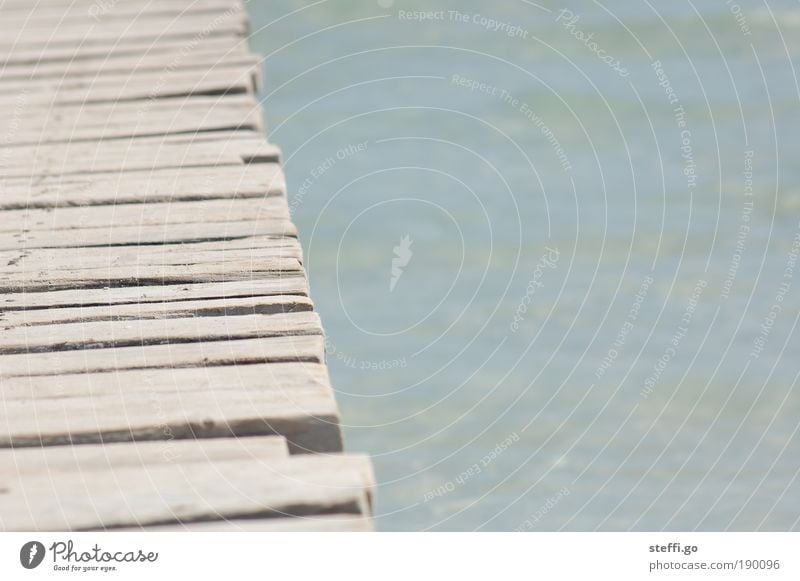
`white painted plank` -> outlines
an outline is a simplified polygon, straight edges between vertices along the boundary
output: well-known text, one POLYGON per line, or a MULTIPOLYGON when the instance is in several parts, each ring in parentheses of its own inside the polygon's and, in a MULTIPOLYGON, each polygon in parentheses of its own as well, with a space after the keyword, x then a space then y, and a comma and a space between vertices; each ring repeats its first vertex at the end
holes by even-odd
POLYGON ((0 251, 0 272, 9 281, 22 282, 28 279, 45 277, 52 272, 54 279, 67 276, 67 272, 81 273, 98 278, 115 273, 117 277, 127 275, 134 277, 137 273, 166 271, 191 265, 210 265, 215 270, 223 262, 242 264, 248 262, 255 265, 277 258, 292 258, 302 261, 302 249, 296 238, 259 236, 225 241, 201 242, 172 245, 111 246, 84 248, 45 248, 15 251, 0 251))
POLYGON ((199 44, 204 38, 222 36, 245 36, 247 32, 246 19, 240 11, 227 11, 214 14, 193 13, 179 18, 134 19, 112 20, 105 22, 98 22, 90 18, 83 21, 69 21, 56 27, 23 27, 12 34, 0 35, 0 59, 3 55, 12 54, 17 50, 42 47, 51 48, 97 46, 113 46, 120 43, 131 42, 143 43, 148 41, 157 42, 164 39, 185 39, 188 50, 193 45, 199 44))
MULTIPOLYGON (((72 206, 92 206, 114 204, 161 203, 180 201, 247 198, 256 199, 271 196, 284 196, 286 192, 286 179, 279 165, 275 163, 259 163, 246 165, 183 167, 162 167, 147 171, 73 174, 20 180, 0 180, 0 210, 8 210, 32 208, 60 208, 72 206)), ((180 164, 186 161, 175 158, 174 164, 180 164)), ((230 161, 233 165, 239 160, 232 156, 230 161)), ((158 158, 155 163, 168 161, 158 158)))
POLYGON ((0 69, 0 81, 4 84, 10 81, 24 81, 46 79, 64 80, 87 79, 101 81, 120 76, 126 80, 134 80, 143 74, 162 73, 172 70, 189 71, 206 71, 213 72, 227 68, 250 69, 256 76, 256 88, 261 89, 261 71, 262 61, 258 56, 237 50, 220 51, 216 50, 207 50, 201 46, 169 62, 161 55, 125 56, 113 59, 91 59, 74 61, 37 63, 29 65, 11 66, 0 69), (172 64, 172 69, 167 68, 172 64))
POLYGON ((97 246, 120 245, 171 244, 220 240, 231 240, 257 236, 269 236, 278 237, 295 235, 294 227, 284 221, 271 221, 263 220, 251 222, 214 222, 191 224, 150 225, 134 226, 122 226, 111 229, 89 228, 78 230, 44 231, 32 231, 15 233, 0 232, 0 250, 18 250, 38 248, 92 247, 97 246))
POLYGON ((198 301, 183 301, 156 303, 145 303, 130 305, 109 305, 85 307, 0 311, 0 329, 6 330, 11 328, 35 325, 72 323, 98 321, 120 321, 148 319, 237 316, 247 314, 259 314, 263 315, 312 311, 314 306, 308 297, 297 295, 276 295, 278 296, 210 299, 198 301))
POLYGON ((198 367, 299 361, 304 362, 324 362, 324 339, 318 335, 308 335, 231 341, 220 341, 179 344, 53 352, 44 357, 40 354, 17 354, 0 356, 0 377, 10 377, 102 372, 114 370, 137 369, 198 367))
POLYGON ((0 64, 6 67, 34 66, 41 63, 70 62, 137 57, 145 55, 161 55, 166 62, 179 61, 186 52, 199 48, 203 50, 216 50, 221 53, 247 51, 247 40, 238 35, 220 35, 222 36, 204 38, 201 42, 189 42, 185 39, 168 37, 156 40, 128 41, 104 46, 84 45, 77 47, 50 46, 24 49, 21 47, 10 52, 0 52, 0 64))
POLYGON ((23 447, 30 446, 205 438, 275 434, 283 436, 292 453, 333 452, 342 450, 337 407, 324 365, 305 363, 271 363, 263 364, 179 369, 119 370, 114 372, 4 378, 3 404, 0 408, 0 447, 23 447))
POLYGON ((303 272, 301 264, 294 258, 267 258, 254 264, 252 260, 240 261, 228 261, 221 264, 210 263, 169 266, 143 266, 135 269, 127 268, 119 269, 63 270, 55 272, 51 278, 33 278, 43 276, 47 273, 40 271, 6 277, 0 281, 0 293, 27 293, 84 288, 93 289, 104 287, 177 285, 181 284, 241 281, 271 277, 277 278, 299 274, 303 272))
POLYGON ((223 438, 192 440, 167 439, 160 441, 128 442, 124 443, 114 442, 73 446, 54 446, 19 448, 10 453, 6 450, 0 450, 0 472, 18 475, 43 475, 51 473, 106 471, 120 468, 167 464, 220 463, 250 459, 256 462, 271 459, 279 459, 288 457, 288 449, 285 439, 280 436, 260 436, 244 438, 223 438))
POLYGON ((77 2, 61 6, 55 5, 45 5, 40 2, 21 4, 10 4, 8 0, 4 0, 0 10, 0 30, 14 30, 24 27, 37 28, 75 22, 82 23, 90 21, 98 24, 111 21, 125 21, 173 18, 185 15, 202 15, 209 14, 218 15, 230 10, 236 10, 242 20, 246 20, 246 14, 236 2, 222 1, 215 3, 201 3, 194 0, 186 0, 182 2, 166 2, 162 0, 146 3, 139 3, 127 1, 115 1, 101 2, 94 0, 90 3, 77 2))
POLYGON ((117 288, 112 287, 59 290, 43 292, 26 292, 7 294, 0 294, 0 309, 10 311, 14 310, 81 307, 86 308, 98 305, 131 305, 214 299, 225 297, 236 298, 288 295, 308 295, 308 287, 306 278, 301 272, 274 277, 250 278, 244 280, 207 283, 166 284, 155 286, 132 286, 117 288))
MULTIPOLYGON (((86 143, 62 144, 0 148, 0 194, 14 191, 15 186, 23 188, 38 185, 50 185, 66 182, 84 183, 94 179, 112 179, 121 180, 120 172, 138 172, 150 182, 155 178, 147 173, 162 169, 197 168, 197 175, 202 175, 213 183, 213 178, 208 176, 214 168, 228 166, 244 167, 245 158, 265 153, 262 148, 272 149, 256 143, 242 144, 233 141, 224 143, 168 143, 147 147, 137 145, 133 147, 117 141, 95 141, 86 143), (72 175, 72 181, 63 177, 72 175), (31 176, 37 176, 37 180, 31 180, 31 176), (92 174, 108 174, 98 176, 92 174)), ((270 169, 275 176, 283 177, 279 166, 270 169)), ((133 179, 137 176, 124 176, 133 179)))
POLYGON ((209 533, 234 532, 374 532, 374 525, 371 518, 353 515, 338 514, 334 515, 311 516, 288 518, 256 519, 200 522, 174 525, 151 526, 126 529, 121 529, 128 531, 169 532, 204 532, 209 533))
MULTIPOLYGON (((216 111, 203 115, 190 111, 182 110, 164 115, 155 115, 143 108, 144 113, 135 120, 113 119, 106 123, 90 124, 74 119, 30 129, 22 125, 16 130, 6 130, 6 143, 13 145, 35 145, 49 143, 71 143, 75 142, 120 139, 134 137, 147 137, 186 133, 247 129, 259 129, 263 126, 260 112, 242 110, 216 111)), ((163 100, 147 101, 147 106, 165 101, 163 100)))
POLYGON ((127 101, 149 101, 160 99, 201 95, 252 94, 257 90, 257 76, 252 66, 198 70, 172 70, 149 72, 133 75, 126 73, 87 78, 62 78, 54 80, 3 80, 0 86, 0 107, 10 109, 24 102, 24 107, 52 107, 68 104, 120 103, 127 101))
POLYGON ((252 314, 236 316, 214 316, 187 318, 148 319, 116 321, 96 321, 73 323, 49 324, 4 329, 0 336, 0 353, 48 353, 56 351, 126 347, 142 345, 160 345, 289 336, 322 335, 322 330, 318 315, 313 312, 266 314, 252 314))
POLYGON ((0 484, 8 491, 0 496, 0 529, 7 530, 75 530, 274 516, 301 516, 330 513, 366 514, 370 511, 363 473, 369 469, 366 457, 350 455, 319 456, 303 455, 261 464, 248 461, 226 462, 222 465, 194 464, 183 466, 157 466, 142 468, 123 468, 106 472, 93 472, 90 479, 79 473, 65 473, 56 480, 52 475, 23 477, 1 476, 0 484))
POLYGON ((246 222, 261 221, 275 223, 276 230, 285 231, 287 236, 294 236, 296 230, 289 221, 288 209, 285 200, 275 197, 259 197, 261 198, 193 201, 172 200, 167 202, 136 204, 117 203, 112 205, 71 207, 52 209, 31 209, 6 211, 0 215, 0 232, 10 232, 47 230, 52 231, 98 228, 106 229, 140 225, 144 226, 223 222, 246 222))

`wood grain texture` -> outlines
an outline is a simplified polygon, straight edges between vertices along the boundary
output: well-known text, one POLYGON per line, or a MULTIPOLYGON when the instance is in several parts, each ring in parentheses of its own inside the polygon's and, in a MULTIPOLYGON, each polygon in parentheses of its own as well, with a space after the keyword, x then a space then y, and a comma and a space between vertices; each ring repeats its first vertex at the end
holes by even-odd
POLYGON ((59 201, 65 194, 97 196, 102 200, 123 203, 128 200, 147 199, 147 194, 135 196, 136 187, 162 191, 160 199, 202 199, 203 195, 211 196, 221 190, 223 194, 235 188, 259 187, 252 195, 274 195, 285 190, 283 175, 278 163, 259 163, 245 166, 245 159, 274 161, 279 154, 267 146, 248 148, 234 142, 144 145, 136 150, 118 147, 118 142, 95 142, 51 148, 44 147, 0 149, 0 200, 8 205, 7 198, 17 196, 10 207, 37 207, 40 198, 48 197, 59 201), (26 189, 31 191, 30 206, 20 203, 19 197, 26 189), (115 148, 119 149, 116 155, 108 156, 115 148), (121 190, 115 195, 115 188, 121 190))
POLYGON ((258 278, 254 277, 239 281, 232 281, 208 283, 165 284, 153 286, 141 286, 134 284, 124 287, 112 287, 23 292, 0 295, 0 310, 6 311, 33 310, 59 308, 84 308, 108 305, 150 305, 156 303, 176 303, 180 301, 214 299, 225 297, 233 298, 288 295, 308 295, 308 285, 305 276, 298 272, 275 277, 258 278))
POLYGON ((73 351, 59 351, 50 353, 45 357, 38 353, 11 354, 0 357, 0 377, 51 376, 63 374, 88 373, 135 369, 168 369, 262 363, 297 362, 324 362, 324 338, 318 335, 304 335, 230 341, 210 341, 164 345, 154 345, 73 351))
POLYGON ((336 457, 303 455, 262 463, 245 460, 211 464, 162 465, 148 467, 122 467, 112 471, 93 471, 90 479, 79 472, 65 472, 56 479, 51 475, 0 477, 4 493, 0 495, 0 528, 7 531, 24 530, 85 530, 243 518, 300 516, 341 513, 359 515, 369 513, 368 486, 365 482, 365 474, 369 469, 368 460, 362 456, 342 455, 336 457), (31 510, 30 499, 36 499, 36 511, 31 510))
POLYGON ((375 479, 368 458, 343 454, 340 416, 326 367, 324 333, 308 291, 302 251, 291 216, 280 148, 265 141, 262 112, 255 95, 261 85, 261 59, 247 52, 248 21, 242 0, 130 0, 104 3, 90 0, 3 0, 0 4, 0 142, 0 530, 370 531, 375 479))
POLYGON ((252 458, 256 460, 283 458, 289 456, 285 439, 280 436, 263 436, 233 440, 224 438, 197 440, 174 440, 121 443, 90 444, 70 447, 54 446, 21 449, 11 454, 6 450, 0 451, 0 472, 8 474, 16 472, 19 476, 48 472, 53 473, 103 471, 111 469, 179 463, 209 463, 252 458))
MULTIPOLYGON (((220 155, 192 152, 185 157, 172 160, 165 156, 156 159, 98 160, 87 164, 100 171, 53 176, 0 181, 0 210, 41 209, 106 205, 245 198, 250 199, 285 195, 285 176, 277 163, 260 163, 243 166, 238 153, 225 157, 229 165, 217 165, 212 169, 203 166, 193 167, 190 163, 207 163, 210 158, 220 163, 220 155)), ((289 208, 275 213, 286 216, 289 208)), ((59 166, 50 166, 49 171, 58 171, 59 166)), ((42 171, 37 168, 28 170, 32 172, 42 171)), ((4 220, 7 228, 12 224, 4 220)))
POLYGON ((152 369, 49 376, 27 376, 4 379, 4 405, 0 410, 0 447, 98 443, 196 438, 245 436, 276 434, 283 436, 293 453, 322 452, 339 452, 342 446, 338 413, 325 366, 313 363, 273 363, 261 364, 174 369, 152 369))
POLYGON ((211 521, 172 525, 148 526, 129 529, 120 529, 127 531, 172 532, 206 532, 210 533, 225 532, 368 532, 374 532, 374 525, 371 518, 361 516, 341 514, 284 518, 211 521))
POLYGON ((213 299, 147 303, 124 304, 26 310, 10 310, 0 311, 0 329, 6 330, 26 326, 105 321, 124 321, 148 319, 160 320, 174 318, 224 317, 248 314, 274 314, 313 311, 313 305, 310 299, 304 296, 283 294, 275 296, 264 296, 240 298, 229 298, 225 297, 213 299))

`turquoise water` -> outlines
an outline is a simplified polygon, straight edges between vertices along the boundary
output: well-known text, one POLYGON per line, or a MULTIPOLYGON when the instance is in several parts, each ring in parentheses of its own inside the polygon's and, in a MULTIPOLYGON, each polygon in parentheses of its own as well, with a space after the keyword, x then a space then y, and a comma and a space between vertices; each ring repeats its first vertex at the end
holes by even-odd
POLYGON ((270 140, 284 148, 290 203, 304 246, 314 299, 328 334, 328 356, 350 450, 372 454, 378 478, 377 525, 382 530, 785 530, 800 529, 800 389, 797 382, 800 213, 798 78, 793 63, 800 51, 800 10, 796 2, 621 2, 357 2, 333 0, 311 3, 250 1, 254 49, 266 55, 264 101, 270 140), (419 21, 418 10, 436 11, 419 21))

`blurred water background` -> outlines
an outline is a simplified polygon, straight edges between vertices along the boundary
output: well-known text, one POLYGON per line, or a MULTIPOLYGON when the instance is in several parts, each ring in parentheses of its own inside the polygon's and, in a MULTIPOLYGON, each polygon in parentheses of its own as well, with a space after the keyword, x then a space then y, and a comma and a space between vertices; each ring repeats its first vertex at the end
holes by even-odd
POLYGON ((793 62, 800 53, 800 9, 796 1, 598 2, 331 0, 311 3, 251 0, 252 48, 266 56, 264 101, 269 139, 283 147, 293 218, 299 226, 315 301, 328 335, 328 358, 345 426, 347 448, 372 454, 378 476, 377 523, 380 530, 787 530, 800 528, 798 340, 800 273, 796 268, 800 214, 800 90, 793 62))

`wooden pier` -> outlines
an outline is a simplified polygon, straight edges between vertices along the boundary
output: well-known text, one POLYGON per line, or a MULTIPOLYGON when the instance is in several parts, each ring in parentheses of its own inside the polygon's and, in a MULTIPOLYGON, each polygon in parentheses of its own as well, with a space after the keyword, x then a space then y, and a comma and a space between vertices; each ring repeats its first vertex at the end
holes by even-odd
POLYGON ((301 249, 289 213, 280 151, 265 140, 257 94, 261 80, 261 61, 247 49, 248 19, 240 0, 1 0, 0 13, 0 328, 0 530, 188 530, 221 531, 370 530, 373 478, 368 457, 343 453, 338 411, 325 364, 323 331, 309 296, 301 249))

